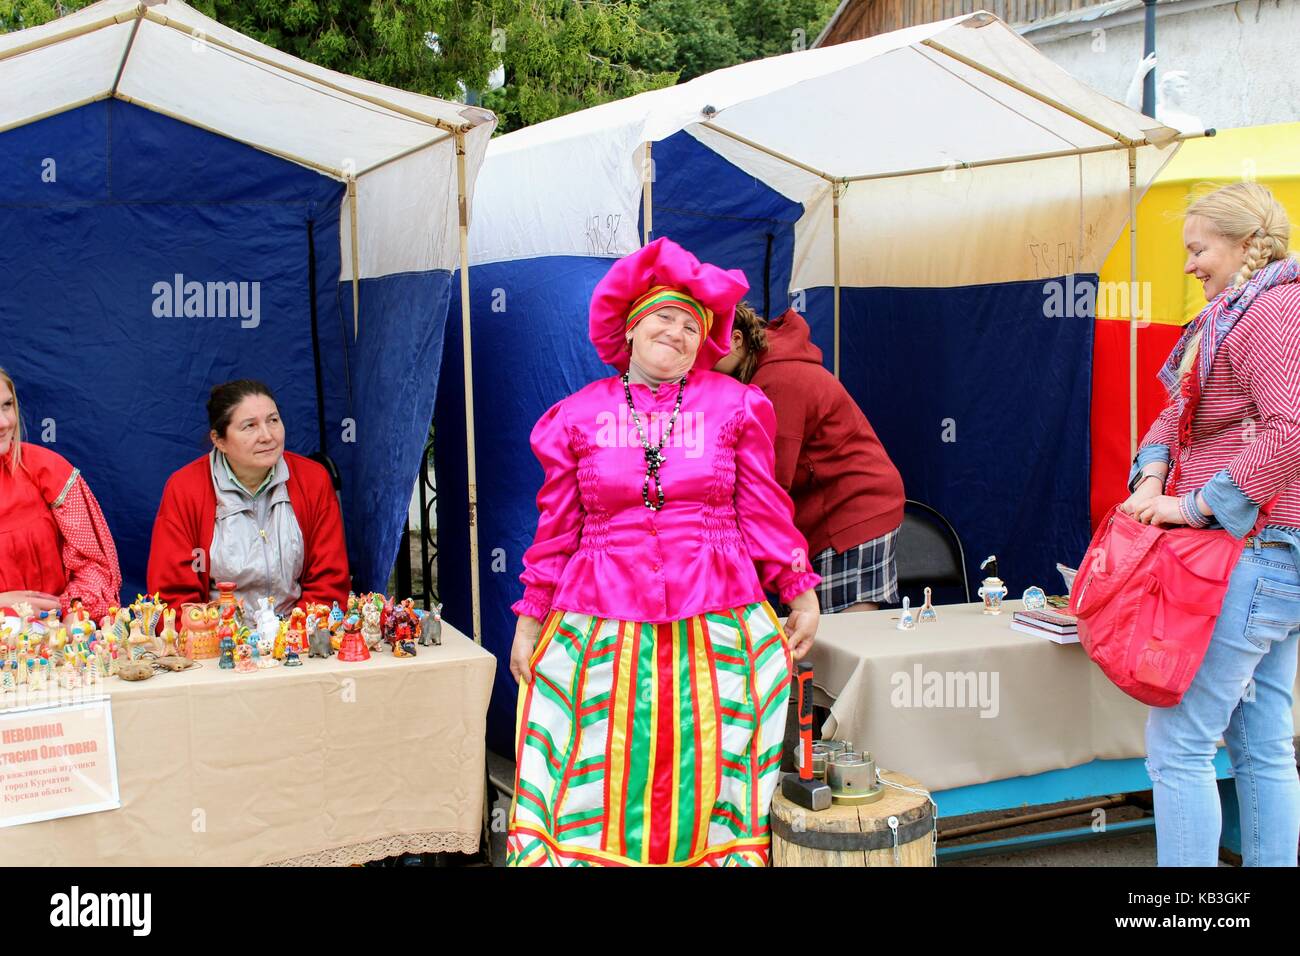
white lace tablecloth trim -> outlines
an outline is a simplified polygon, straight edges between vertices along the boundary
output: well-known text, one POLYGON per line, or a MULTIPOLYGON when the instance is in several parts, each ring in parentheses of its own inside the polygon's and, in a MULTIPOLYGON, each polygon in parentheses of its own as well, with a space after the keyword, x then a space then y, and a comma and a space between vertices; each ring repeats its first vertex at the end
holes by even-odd
POLYGON ((350 845, 266 864, 270 866, 348 866, 411 853, 415 854, 445 852, 477 853, 480 848, 480 833, 435 831, 422 833, 399 835, 369 842, 350 845))

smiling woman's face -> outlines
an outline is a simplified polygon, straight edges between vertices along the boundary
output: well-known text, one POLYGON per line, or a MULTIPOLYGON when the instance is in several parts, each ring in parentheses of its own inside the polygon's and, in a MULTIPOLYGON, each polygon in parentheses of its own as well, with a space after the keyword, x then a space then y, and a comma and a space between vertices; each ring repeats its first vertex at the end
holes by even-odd
POLYGON ((266 395, 254 394, 244 398, 232 412, 223 436, 212 431, 212 441, 227 458, 237 472, 255 472, 274 467, 283 453, 285 432, 276 403, 266 395))
POLYGON ((637 323, 632 332, 632 358, 649 374, 662 379, 676 379, 685 374, 693 365, 702 340, 702 331, 696 318, 685 310, 674 306, 664 306, 637 323))
POLYGON ((18 430, 18 419, 17 400, 9 386, 4 380, 0 378, 0 457, 8 454, 12 449, 12 443, 16 438, 18 430))
POLYGON ((1186 274, 1192 275, 1202 282, 1206 301, 1212 300, 1228 286, 1234 275, 1244 266, 1246 242, 1234 243, 1217 230, 1209 219, 1196 215, 1188 215, 1185 221, 1183 232, 1184 243, 1188 254, 1184 270, 1186 274))

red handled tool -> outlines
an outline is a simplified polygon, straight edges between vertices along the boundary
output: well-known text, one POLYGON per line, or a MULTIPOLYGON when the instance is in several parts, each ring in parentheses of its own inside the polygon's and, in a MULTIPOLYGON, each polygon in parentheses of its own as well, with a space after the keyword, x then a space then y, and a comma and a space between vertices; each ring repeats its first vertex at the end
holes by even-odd
POLYGON ((800 747, 799 774, 786 776, 782 782, 782 793, 784 797, 799 806, 816 811, 828 809, 832 803, 831 789, 827 784, 814 779, 812 767, 812 725, 813 667, 810 662, 804 661, 797 665, 795 677, 798 689, 798 704, 800 747))

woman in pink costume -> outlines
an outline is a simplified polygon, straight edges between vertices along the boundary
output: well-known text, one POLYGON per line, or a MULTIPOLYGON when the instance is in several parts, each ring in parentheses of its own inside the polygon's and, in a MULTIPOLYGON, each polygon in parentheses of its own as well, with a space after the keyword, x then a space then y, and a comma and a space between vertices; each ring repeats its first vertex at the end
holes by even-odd
POLYGON ((768 812, 779 774, 792 662, 810 648, 820 616, 804 540, 793 525, 791 500, 774 479, 775 414, 763 392, 710 369, 727 351, 735 305, 749 288, 741 272, 704 264, 668 239, 659 239, 615 263, 593 294, 589 329, 600 358, 622 374, 594 382, 548 409, 532 431, 531 445, 544 471, 536 536, 525 556, 511 669, 519 681, 516 793, 511 813, 508 862, 514 865, 764 865, 769 851, 768 812), (763 595, 765 587, 793 609, 783 630, 763 595))

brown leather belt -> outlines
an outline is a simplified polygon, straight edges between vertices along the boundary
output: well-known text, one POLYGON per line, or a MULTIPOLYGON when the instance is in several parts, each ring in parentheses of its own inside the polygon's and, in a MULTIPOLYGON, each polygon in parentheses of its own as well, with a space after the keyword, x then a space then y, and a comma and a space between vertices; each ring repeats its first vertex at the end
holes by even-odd
POLYGON ((1254 537, 1246 539, 1246 546, 1253 548, 1257 545, 1262 548, 1290 548, 1289 542, 1269 541, 1259 541, 1254 537))

